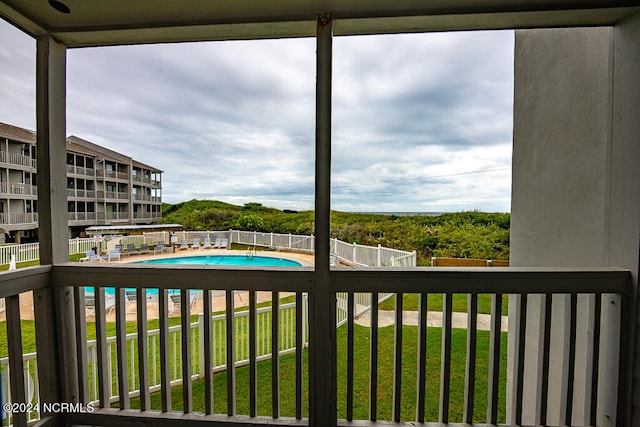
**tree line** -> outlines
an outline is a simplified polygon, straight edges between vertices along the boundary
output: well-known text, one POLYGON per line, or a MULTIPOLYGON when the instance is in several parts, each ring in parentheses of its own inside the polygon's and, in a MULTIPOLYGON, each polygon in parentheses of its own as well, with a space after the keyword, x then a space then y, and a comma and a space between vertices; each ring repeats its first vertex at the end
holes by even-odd
MULTIPOLYGON (((402 215, 331 211, 331 236, 347 242, 373 246, 379 245, 409 251, 417 250, 419 265, 428 265, 432 256, 441 257, 472 258, 502 260, 509 260, 509 237, 510 213, 489 213, 476 210, 435 215, 402 215)), ((247 203, 241 206, 210 200, 192 200, 176 204, 163 204, 163 223, 181 223, 187 230, 215 230, 238 229, 252 231, 307 235, 315 234, 314 211, 281 210, 264 206, 259 203, 247 203)))

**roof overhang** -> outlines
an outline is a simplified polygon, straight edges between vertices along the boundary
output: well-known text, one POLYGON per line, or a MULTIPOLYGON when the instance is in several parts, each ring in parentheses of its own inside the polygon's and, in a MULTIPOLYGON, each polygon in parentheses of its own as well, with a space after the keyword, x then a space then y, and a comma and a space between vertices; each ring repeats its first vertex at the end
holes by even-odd
POLYGON ((639 9, 640 0, 367 0, 234 0, 222 1, 200 0, 125 0, 115 1, 93 0, 58 0, 70 8, 70 13, 63 13, 53 8, 47 0, 0 0, 0 15, 32 36, 49 34, 69 47, 214 40, 254 39, 315 36, 316 20, 320 14, 330 13, 334 20, 334 35, 350 35, 492 29, 586 26, 613 25, 639 9))

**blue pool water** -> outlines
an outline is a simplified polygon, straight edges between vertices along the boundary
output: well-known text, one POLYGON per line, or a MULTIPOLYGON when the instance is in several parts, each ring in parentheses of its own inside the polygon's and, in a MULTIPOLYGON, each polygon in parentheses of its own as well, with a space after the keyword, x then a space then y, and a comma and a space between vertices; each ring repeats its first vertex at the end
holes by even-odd
MULTIPOLYGON (((279 267, 302 266, 299 262, 281 258, 256 256, 251 257, 240 255, 212 255, 208 256, 198 256, 171 258, 162 258, 135 262, 132 264, 175 265, 214 265, 268 267, 279 267)), ((159 290, 151 288, 147 288, 147 295, 157 294, 159 290)), ((111 295, 115 295, 115 288, 105 288, 105 292, 111 295)), ((88 286, 87 292, 92 293, 94 288, 88 286)), ((127 290, 135 290, 132 288, 127 288, 127 290)), ((174 292, 179 293, 178 289, 174 292)), ((168 293, 172 293, 171 289, 168 293)))
POLYGON ((250 257, 241 255, 212 255, 210 256, 197 256, 173 258, 154 259, 135 262, 135 264, 155 264, 184 265, 220 265, 243 266, 258 266, 273 267, 302 266, 298 262, 286 259, 269 257, 255 256, 250 257))

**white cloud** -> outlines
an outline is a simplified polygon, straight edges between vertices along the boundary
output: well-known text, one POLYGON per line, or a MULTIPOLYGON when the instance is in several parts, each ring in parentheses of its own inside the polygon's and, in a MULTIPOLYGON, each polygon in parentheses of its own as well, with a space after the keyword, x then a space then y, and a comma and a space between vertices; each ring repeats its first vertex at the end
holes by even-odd
MULTIPOLYGON (((311 209, 314 203, 315 40, 311 39, 274 40, 137 46, 68 50, 67 132, 110 148, 164 170, 163 191, 164 200, 172 203, 195 198, 218 199, 233 203, 255 201, 280 208, 311 209)), ((513 76, 513 32, 480 32, 335 38, 334 45, 332 201, 334 209, 362 211, 455 211, 470 209, 509 211, 513 76)), ((0 121, 35 129, 35 43, 28 37, 0 21, 0 121)))

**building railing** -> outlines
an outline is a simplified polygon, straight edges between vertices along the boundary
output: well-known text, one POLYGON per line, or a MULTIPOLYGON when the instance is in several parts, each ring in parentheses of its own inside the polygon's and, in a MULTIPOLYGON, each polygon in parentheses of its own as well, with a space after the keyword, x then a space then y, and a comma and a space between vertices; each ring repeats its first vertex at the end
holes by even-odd
POLYGON ((17 183, 0 182, 0 194, 12 196, 12 195, 25 196, 37 196, 37 187, 33 185, 17 183))
POLYGON ((13 213, 9 214, 5 213, 0 213, 0 225, 4 224, 9 225, 33 225, 38 223, 38 213, 13 213))
POLYGON ((90 176, 92 177, 96 175, 96 170, 93 168, 88 168, 79 166, 71 165, 67 165, 67 172, 71 174, 81 175, 86 176, 90 176))
POLYGON ((12 153, 5 151, 0 151, 0 163, 4 163, 6 164, 26 167, 35 169, 37 164, 36 159, 16 153, 12 153))
POLYGON ((98 198, 112 200, 124 200, 128 201, 129 195, 129 193, 125 192, 108 191, 104 191, 100 190, 96 193, 98 198))
POLYGON ((117 179, 120 180, 129 180, 129 174, 125 172, 110 171, 106 170, 97 169, 96 172, 96 176, 99 178, 117 179))
POLYGON ((111 220, 129 220, 130 218, 129 212, 128 211, 126 212, 97 212, 97 216, 98 220, 104 221, 111 220))
POLYGON ((68 187, 67 192, 68 197, 82 198, 91 199, 95 199, 96 197, 96 191, 94 190, 78 189, 69 188, 68 187))
POLYGON ((152 219, 152 220, 161 218, 161 213, 159 212, 134 212, 133 217, 135 219, 152 219))
POLYGON ((68 220, 71 221, 95 221, 96 219, 96 213, 94 212, 69 212, 68 215, 68 220))
POLYGON ((136 182, 142 183, 151 184, 151 178, 147 176, 137 175, 133 175, 132 178, 133 181, 136 182))
POLYGON ((143 194, 134 194, 133 196, 133 200, 138 201, 151 201, 151 195, 143 194))
MULTIPOLYGON (((333 304, 325 306, 315 298, 309 298, 309 313, 329 312, 326 324, 312 316, 305 327, 305 295, 313 295, 313 269, 272 268, 267 271, 173 266, 139 266, 65 265, 36 267, 0 274, 0 296, 6 299, 11 395, 15 402, 28 403, 29 381, 25 379, 20 320, 20 294, 34 290, 41 303, 54 304, 50 285, 73 290, 67 297, 77 320, 77 339, 78 347, 68 349, 62 341, 63 351, 77 355, 77 368, 69 358, 62 362, 78 375, 78 389, 70 391, 86 406, 97 396, 95 411, 65 414, 65 423, 91 425, 117 425, 125 420, 142 419, 167 425, 182 425, 194 410, 192 381, 183 382, 181 397, 172 396, 176 368, 182 379, 203 375, 204 414, 200 420, 245 425, 268 422, 273 425, 308 425, 307 407, 321 400, 329 403, 338 419, 330 423, 370 422, 389 417, 391 421, 520 425, 527 421, 524 406, 526 393, 537 390, 533 424, 600 426, 607 417, 614 424, 625 404, 621 378, 630 376, 627 341, 631 320, 630 272, 617 269, 529 269, 507 268, 455 270, 438 268, 394 269, 337 269, 329 271, 333 304), (272 311, 280 313, 279 298, 284 291, 295 294, 295 348, 290 369, 280 372, 283 330, 291 328, 282 314, 260 322, 256 300, 257 291, 271 292, 272 311), (382 328, 356 329, 354 319, 360 303, 358 293, 376 301, 382 293, 395 293, 394 332, 389 339, 382 328), (85 286, 115 287, 115 350, 106 337, 106 298, 100 288, 95 291, 96 348, 87 358, 84 294, 85 286), (215 332, 214 317, 202 316, 201 335, 192 332, 189 292, 202 291, 204 313, 212 313, 212 292, 223 293, 226 303, 224 332, 215 332), (218 400, 212 399, 216 345, 224 345, 225 393, 228 402, 221 417, 218 400), (159 320, 156 351, 151 351, 145 295, 143 288, 158 288, 159 320), (176 344, 170 337, 168 288, 181 290, 180 338, 176 344), (137 341, 127 332, 125 286, 139 289, 136 304, 137 341), (260 328, 269 332, 272 361, 258 377, 260 328), (246 328, 236 321, 234 296, 237 289, 249 292, 246 328), (480 296, 491 298, 488 331, 478 329, 480 296), (460 297, 467 301, 463 330, 454 325, 453 302, 460 297), (152 363, 159 363, 159 402, 151 412, 152 363), (235 407, 240 398, 236 375, 248 377, 248 405, 241 410, 235 407), (405 319, 404 300, 416 296, 415 326, 410 327, 405 319), (291 384, 291 412, 282 412, 281 384, 291 384), (247 368, 236 366, 238 349, 246 345, 243 340, 249 341, 247 368), (508 336, 503 326, 503 296, 510 295, 508 336), (139 409, 131 409, 132 384, 137 384, 139 409), (563 369, 559 378, 549 376, 550 366, 559 363, 563 369), (256 413, 258 396, 265 397, 272 404, 256 413), (379 414, 377 406, 388 399, 391 413, 379 414), (427 385, 439 380, 440 386, 436 394, 427 394, 427 385), (366 398, 364 413, 354 403, 357 395, 366 398), (346 322, 337 327, 337 313, 346 311, 346 322), (564 331, 560 340, 551 339, 557 326, 564 331), (530 375, 539 386, 525 386, 524 378, 530 375), (259 383, 269 378, 270 386, 257 393, 259 383), (193 363, 173 363, 176 353, 193 363), (172 401, 181 400, 180 413, 172 411, 172 401), (505 374, 505 346, 507 342, 510 362, 505 374), (329 365, 330 371, 317 372, 316 364, 329 365), (564 307, 564 315, 552 314, 558 304, 564 307), (537 362, 530 364, 529 355, 540 355, 537 362), (432 401, 437 402, 435 414, 429 412, 432 401), (486 366, 476 362, 485 353, 486 366), (540 335, 539 340, 530 340, 531 333, 540 335), (432 314, 441 319, 435 327, 432 314), (317 347, 326 340, 328 347, 317 347), (363 374, 368 381, 357 380, 363 374)), ((40 378, 55 378, 55 352, 48 344, 52 324, 37 320, 52 313, 36 306, 37 372, 40 378)), ((369 324, 379 325, 384 313, 374 304, 369 315, 369 324)), ((9 421, 22 426, 30 415, 24 412, 9 413, 9 421)))

